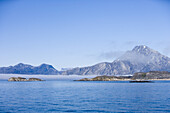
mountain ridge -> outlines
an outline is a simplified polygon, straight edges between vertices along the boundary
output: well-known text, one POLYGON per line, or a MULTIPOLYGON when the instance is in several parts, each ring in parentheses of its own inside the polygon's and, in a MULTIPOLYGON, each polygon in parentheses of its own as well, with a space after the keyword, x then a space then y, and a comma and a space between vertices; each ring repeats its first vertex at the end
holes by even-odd
POLYGON ((74 69, 63 72, 61 73, 64 74, 69 75, 75 73, 73 74, 84 75, 121 75, 132 74, 138 72, 157 71, 170 71, 170 58, 159 53, 159 52, 152 49, 147 46, 143 45, 138 45, 140 46, 136 46, 130 51, 128 51, 123 55, 117 59, 110 63, 109 62, 105 62, 101 63, 91 66, 79 68, 74 68, 74 69))
POLYGON ((0 67, 0 73, 3 74, 26 74, 30 75, 35 74, 50 75, 54 75, 59 74, 59 71, 55 69, 52 65, 46 64, 42 64, 38 66, 33 66, 28 64, 20 63, 18 64, 13 66, 5 67, 0 67))
POLYGON ((74 68, 64 71, 59 71, 55 69, 52 65, 46 64, 42 64, 39 66, 34 66, 26 64, 20 63, 14 66, 4 67, 0 67, 0 73, 7 74, 34 74, 53 75, 60 75, 58 74, 65 75, 122 75, 133 74, 137 72, 159 71, 169 71, 170 73, 170 58, 152 49, 147 46, 143 45, 138 45, 140 46, 136 46, 130 51, 125 52, 122 56, 112 62, 102 62, 91 66, 83 67, 79 68, 81 67, 74 68))

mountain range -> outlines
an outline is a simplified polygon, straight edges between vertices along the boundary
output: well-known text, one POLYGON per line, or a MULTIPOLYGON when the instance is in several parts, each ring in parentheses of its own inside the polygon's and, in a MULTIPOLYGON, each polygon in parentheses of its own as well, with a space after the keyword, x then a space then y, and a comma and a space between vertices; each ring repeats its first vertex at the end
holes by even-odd
POLYGON ((136 46, 130 51, 128 51, 123 55, 111 63, 107 62, 100 63, 92 66, 80 68, 74 68, 74 69, 63 72, 62 74, 71 75, 71 74, 82 75, 121 75, 132 74, 136 72, 140 72, 157 71, 170 71, 170 58, 159 53, 159 52, 152 49, 146 46, 142 45, 138 46, 136 46))
POLYGON ((0 73, 7 74, 35 74, 50 75, 55 75, 60 73, 51 65, 45 64, 41 64, 40 66, 36 66, 36 67, 26 64, 20 63, 14 66, 4 67, 2 67, 0 69, 0 73))
POLYGON ((142 45, 138 46, 136 46, 130 51, 125 52, 123 55, 114 61, 112 62, 105 62, 99 63, 95 65, 86 67, 69 69, 70 70, 60 71, 56 70, 52 65, 44 64, 41 65, 36 67, 30 65, 24 64, 21 63, 14 66, 5 67, 1 67, 0 69, 0 73, 15 74, 35 74, 54 75, 60 75, 58 74, 65 75, 123 75, 132 74, 138 72, 158 71, 169 71, 170 73, 170 58, 166 56, 163 55, 157 51, 154 50, 146 46, 142 45))

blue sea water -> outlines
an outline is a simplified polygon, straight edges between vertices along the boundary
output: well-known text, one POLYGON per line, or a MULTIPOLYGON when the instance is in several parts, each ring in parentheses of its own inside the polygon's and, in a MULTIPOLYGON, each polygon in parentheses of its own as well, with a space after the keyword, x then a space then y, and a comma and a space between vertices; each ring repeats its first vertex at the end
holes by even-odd
POLYGON ((0 81, 0 112, 5 113, 3 112, 20 113, 27 112, 31 113, 42 112, 40 113, 53 112, 79 112, 77 113, 86 112, 104 112, 108 113, 115 112, 149 112, 153 113, 170 112, 170 81, 157 81, 154 83, 129 83, 126 81, 118 82, 112 81, 96 82, 74 81, 54 81, 32 82, 16 82, 0 81))

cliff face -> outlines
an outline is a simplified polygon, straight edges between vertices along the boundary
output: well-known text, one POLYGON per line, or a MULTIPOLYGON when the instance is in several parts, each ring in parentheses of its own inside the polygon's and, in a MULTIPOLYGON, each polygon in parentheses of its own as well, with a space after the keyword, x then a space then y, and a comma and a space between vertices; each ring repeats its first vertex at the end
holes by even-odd
POLYGON ((131 51, 128 51, 123 55, 119 58, 111 63, 106 62, 97 64, 93 66, 86 67, 80 68, 76 68, 69 70, 61 72, 61 74, 66 75, 70 75, 74 74, 79 75, 121 75, 132 74, 136 72, 140 72, 157 71, 170 71, 170 58, 163 55, 156 51, 149 48, 150 47, 145 46, 141 45, 143 46, 138 46, 134 47, 131 51))

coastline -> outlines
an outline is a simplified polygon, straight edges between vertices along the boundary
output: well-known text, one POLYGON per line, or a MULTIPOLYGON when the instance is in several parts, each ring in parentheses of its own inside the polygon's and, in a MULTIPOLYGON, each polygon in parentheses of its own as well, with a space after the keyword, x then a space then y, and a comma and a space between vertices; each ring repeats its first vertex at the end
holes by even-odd
MULTIPOLYGON (((133 79, 125 79, 123 80, 73 80, 76 81, 136 81, 133 79)), ((170 81, 170 79, 147 79, 147 81, 170 81)), ((143 80, 142 78, 141 80, 143 80)))
POLYGON ((0 80, 3 81, 1 80, 5 81, 9 81, 7 80, 11 77, 17 77, 32 78, 38 78, 48 81, 68 81, 73 80, 71 81, 76 80, 77 80, 85 78, 93 78, 97 76, 98 75, 90 75, 86 76, 74 75, 30 75, 16 74, 0 74, 0 80))
POLYGON ((115 76, 107 76, 103 79, 104 78, 100 78, 104 76, 90 75, 85 76, 77 75, 30 75, 14 74, 0 74, 0 80, 6 80, 6 81, 11 77, 17 77, 32 78, 38 78, 49 81, 53 80, 62 81, 68 80, 75 81, 126 81, 141 80, 157 81, 170 81, 170 78, 154 79, 141 79, 143 78, 139 79, 129 78, 125 77, 127 78, 120 77, 122 78, 115 76), (93 79, 97 77, 99 77, 99 79, 97 79, 95 79, 97 80, 93 79))
POLYGON ((170 79, 149 79, 147 80, 158 81, 170 81, 170 79))

